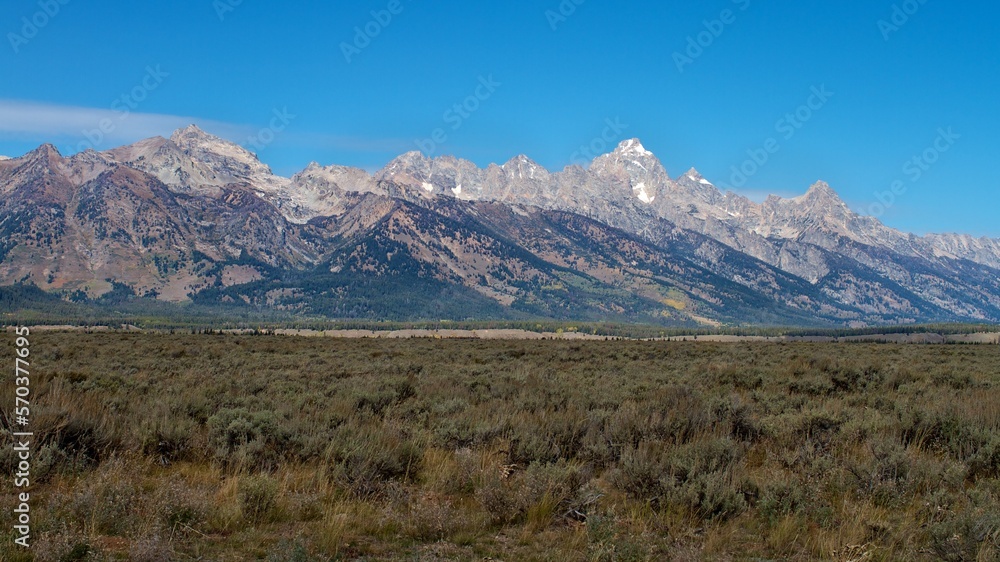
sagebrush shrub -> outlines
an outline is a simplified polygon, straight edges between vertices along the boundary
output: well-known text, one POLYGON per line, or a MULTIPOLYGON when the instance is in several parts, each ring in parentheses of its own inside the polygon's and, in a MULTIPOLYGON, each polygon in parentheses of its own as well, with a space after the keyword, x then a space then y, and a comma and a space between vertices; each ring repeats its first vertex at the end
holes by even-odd
POLYGON ((265 475, 255 475, 240 479, 237 491, 237 497, 241 513, 249 521, 257 523, 268 522, 274 516, 277 506, 279 485, 272 477, 265 475))
POLYGON ((226 408, 207 419, 208 437, 215 460, 228 467, 238 466, 246 470, 269 470, 275 467, 287 451, 286 446, 288 436, 282 425, 282 421, 278 414, 270 410, 252 412, 245 408, 226 408))

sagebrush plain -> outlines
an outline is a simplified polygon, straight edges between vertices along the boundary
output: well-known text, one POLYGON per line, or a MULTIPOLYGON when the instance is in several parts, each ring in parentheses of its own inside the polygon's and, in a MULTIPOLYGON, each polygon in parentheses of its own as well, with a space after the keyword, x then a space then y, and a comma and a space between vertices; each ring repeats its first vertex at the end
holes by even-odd
MULTIPOLYGON (((31 336, 33 408, 32 550, 17 548, 8 528, 0 550, 2 560, 581 560, 997 560, 1000 550, 1000 346, 837 344, 318 339, 264 335, 73 333, 43 333, 31 336)), ((5 439, 9 442, 13 385, 7 377, 0 385, 5 439)), ((17 461, 7 444, 0 453, 4 474, 12 474, 17 461)), ((0 482, 3 505, 15 504, 11 477, 0 482)))

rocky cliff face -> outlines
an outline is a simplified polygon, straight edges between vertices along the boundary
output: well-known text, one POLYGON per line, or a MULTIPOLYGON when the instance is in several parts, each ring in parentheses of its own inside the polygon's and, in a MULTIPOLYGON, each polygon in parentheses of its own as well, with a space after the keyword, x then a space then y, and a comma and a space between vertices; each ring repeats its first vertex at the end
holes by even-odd
POLYGON ((447 310, 490 310, 489 315, 601 318, 672 323, 756 322, 851 325, 938 320, 1000 321, 1000 241, 959 235, 912 236, 850 211, 829 185, 819 181, 800 197, 756 202, 718 189, 693 168, 675 179, 638 139, 627 140, 589 165, 550 172, 524 155, 481 170, 471 162, 448 156, 430 159, 415 151, 400 156, 372 176, 361 169, 313 164, 291 178, 278 177, 251 152, 193 127, 102 153, 89 151, 65 158, 49 144, 15 159, 0 159, 0 282, 31 281, 49 290, 100 294, 116 282, 167 300, 206 299, 310 310, 318 314, 377 314, 380 309, 348 296, 352 290, 376 299, 390 285, 398 292, 433 291, 460 305, 447 310))

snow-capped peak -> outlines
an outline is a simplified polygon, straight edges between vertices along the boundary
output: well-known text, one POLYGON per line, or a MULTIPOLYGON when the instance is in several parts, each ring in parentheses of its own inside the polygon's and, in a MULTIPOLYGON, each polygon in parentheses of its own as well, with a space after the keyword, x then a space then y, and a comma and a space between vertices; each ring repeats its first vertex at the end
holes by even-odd
POLYGON ((635 138, 626 140, 619 144, 616 152, 629 155, 650 156, 654 154, 644 148, 639 139, 635 138))
POLYGON ((695 168, 691 168, 684 176, 689 180, 693 182, 698 183, 702 185, 715 187, 713 183, 703 177, 695 168))

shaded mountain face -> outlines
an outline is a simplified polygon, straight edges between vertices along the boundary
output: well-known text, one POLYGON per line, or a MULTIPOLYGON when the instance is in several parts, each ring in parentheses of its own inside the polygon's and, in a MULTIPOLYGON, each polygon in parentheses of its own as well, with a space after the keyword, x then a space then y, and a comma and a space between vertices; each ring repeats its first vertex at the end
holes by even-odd
POLYGON ((723 193, 693 168, 675 179, 638 139, 627 140, 589 165, 550 172, 524 155, 484 169, 455 157, 429 158, 415 151, 400 156, 373 175, 357 168, 312 164, 289 179, 277 176, 250 151, 193 127, 101 153, 89 151, 65 158, 49 144, 18 158, 0 160, 0 283, 29 281, 59 294, 98 296, 118 284, 161 299, 280 309, 327 317, 393 319, 545 318, 647 322, 674 325, 746 324, 851 325, 961 320, 1000 321, 1000 241, 959 235, 912 236, 850 211, 830 186, 818 181, 801 197, 754 202, 734 193, 723 193))

